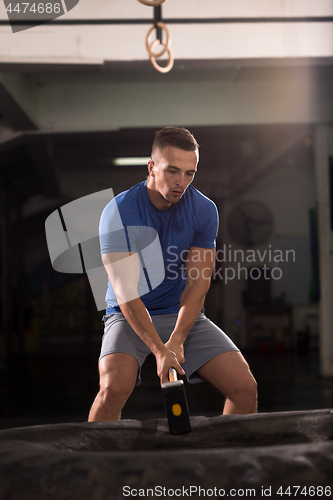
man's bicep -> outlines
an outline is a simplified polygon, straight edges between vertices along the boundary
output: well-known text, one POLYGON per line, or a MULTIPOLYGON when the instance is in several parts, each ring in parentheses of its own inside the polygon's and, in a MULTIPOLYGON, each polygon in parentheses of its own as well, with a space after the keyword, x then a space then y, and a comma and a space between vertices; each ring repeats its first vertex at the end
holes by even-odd
POLYGON ((140 261, 137 253, 125 252, 113 252, 102 254, 102 260, 110 280, 119 305, 138 298, 138 286, 140 275, 140 261))
POLYGON ((187 281, 191 284, 198 280, 204 282, 210 281, 214 266, 215 260, 215 248, 208 249, 196 247, 191 247, 186 257, 186 273, 187 281))

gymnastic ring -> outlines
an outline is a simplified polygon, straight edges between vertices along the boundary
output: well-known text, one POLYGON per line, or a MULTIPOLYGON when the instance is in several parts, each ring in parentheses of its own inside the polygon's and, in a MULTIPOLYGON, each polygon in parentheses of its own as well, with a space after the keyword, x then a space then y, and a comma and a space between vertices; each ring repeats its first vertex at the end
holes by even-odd
MULTIPOLYGON (((150 58, 151 62, 155 69, 161 73, 165 73, 169 72, 172 68, 174 63, 174 59, 173 54, 170 47, 167 46, 166 50, 168 51, 169 57, 169 61, 167 66, 163 67, 162 67, 158 65, 154 56, 150 56, 150 58)), ((159 40, 155 40, 152 45, 153 48, 153 45, 159 40)), ((166 42, 162 42, 163 44, 166 42)))
POLYGON ((165 0, 137 0, 141 3, 148 6, 158 6, 162 4, 165 0))
POLYGON ((169 31, 167 27, 164 23, 158 21, 157 26, 164 30, 166 35, 166 40, 167 41, 163 42, 157 39, 150 46, 149 43, 149 36, 150 36, 152 32, 156 27, 155 25, 152 25, 147 34, 146 39, 146 46, 148 53, 151 57, 159 57, 164 54, 167 50, 168 45, 169 41, 169 31), (164 47, 160 52, 156 53, 155 53, 151 50, 155 42, 160 42, 164 47))

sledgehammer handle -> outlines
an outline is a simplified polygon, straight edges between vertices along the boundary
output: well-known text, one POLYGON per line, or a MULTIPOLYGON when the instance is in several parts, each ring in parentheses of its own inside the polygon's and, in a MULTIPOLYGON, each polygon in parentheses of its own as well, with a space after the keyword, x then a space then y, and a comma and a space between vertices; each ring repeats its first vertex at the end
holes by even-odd
POLYGON ((170 382, 174 381, 177 381, 177 370, 176 372, 175 368, 171 367, 172 368, 169 368, 168 374, 169 380, 170 382))

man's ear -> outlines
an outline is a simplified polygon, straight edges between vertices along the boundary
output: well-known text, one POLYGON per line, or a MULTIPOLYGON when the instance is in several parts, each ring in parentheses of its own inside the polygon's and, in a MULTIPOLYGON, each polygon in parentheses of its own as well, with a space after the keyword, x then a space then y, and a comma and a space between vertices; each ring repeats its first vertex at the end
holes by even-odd
POLYGON ((154 161, 150 160, 148 162, 148 172, 151 177, 154 177, 153 169, 154 165, 154 161))

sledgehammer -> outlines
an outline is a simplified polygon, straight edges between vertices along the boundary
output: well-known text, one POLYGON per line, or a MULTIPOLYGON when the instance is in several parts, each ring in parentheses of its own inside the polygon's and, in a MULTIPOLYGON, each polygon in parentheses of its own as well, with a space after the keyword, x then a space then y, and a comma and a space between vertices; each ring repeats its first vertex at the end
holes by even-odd
POLYGON ((169 381, 162 384, 162 390, 170 431, 171 434, 178 434, 187 433, 191 431, 189 415, 183 380, 177 380, 177 371, 172 366, 169 370, 168 375, 169 381))

